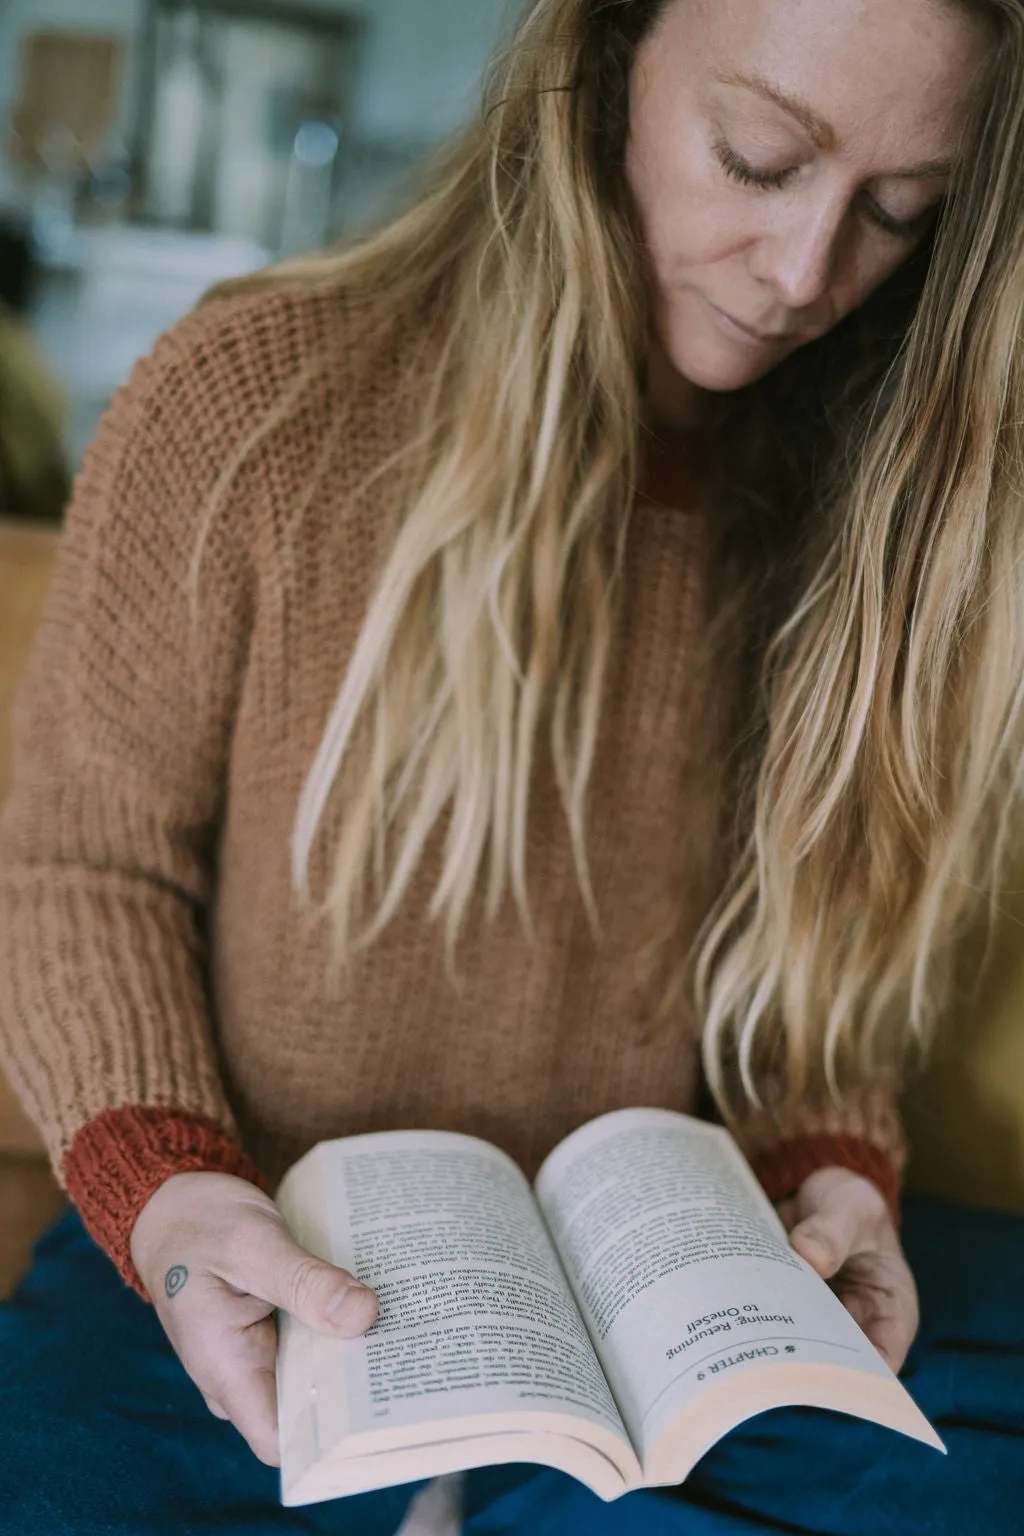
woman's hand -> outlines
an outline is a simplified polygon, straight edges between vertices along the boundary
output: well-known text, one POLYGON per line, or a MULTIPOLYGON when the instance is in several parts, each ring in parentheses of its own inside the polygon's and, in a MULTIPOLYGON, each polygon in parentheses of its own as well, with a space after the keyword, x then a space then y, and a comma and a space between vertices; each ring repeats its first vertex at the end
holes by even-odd
POLYGON ((250 1183, 222 1173, 200 1172, 174 1175, 155 1192, 137 1218, 130 1241, 131 1256, 176 1352, 215 1416, 232 1421, 258 1458, 272 1467, 279 1464, 275 1369, 277 1340, 273 1312, 279 1306, 318 1333, 340 1340, 364 1333, 378 1316, 376 1296, 347 1273, 313 1256, 294 1242, 273 1202, 250 1183))
POLYGON ((916 1285, 901 1248, 899 1238, 884 1197, 873 1182, 844 1168, 822 1168, 806 1179, 796 1195, 778 1207, 794 1250, 828 1282, 893 1371, 899 1372, 918 1329, 919 1313, 916 1285))

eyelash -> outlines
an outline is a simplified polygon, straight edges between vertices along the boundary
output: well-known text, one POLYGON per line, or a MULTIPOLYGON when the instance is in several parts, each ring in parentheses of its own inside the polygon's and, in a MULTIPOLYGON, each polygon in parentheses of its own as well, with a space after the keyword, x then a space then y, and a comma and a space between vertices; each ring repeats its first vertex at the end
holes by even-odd
MULTIPOLYGON (((777 190, 782 188, 793 173, 789 171, 770 173, 757 171, 734 153, 723 140, 715 144, 715 152, 726 174, 745 185, 757 187, 762 190, 777 190)), ((924 221, 921 217, 908 221, 895 220, 869 199, 869 215, 874 223, 886 233, 900 239, 910 239, 916 236, 924 221)))

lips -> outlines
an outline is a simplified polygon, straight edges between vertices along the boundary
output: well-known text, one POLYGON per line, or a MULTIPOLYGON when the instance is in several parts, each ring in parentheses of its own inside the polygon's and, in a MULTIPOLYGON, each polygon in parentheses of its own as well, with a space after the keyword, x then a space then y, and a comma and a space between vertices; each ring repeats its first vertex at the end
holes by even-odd
POLYGON ((711 308, 722 318, 753 339, 764 342, 778 340, 788 334, 783 331, 766 331, 750 325, 740 320, 708 301, 711 308))

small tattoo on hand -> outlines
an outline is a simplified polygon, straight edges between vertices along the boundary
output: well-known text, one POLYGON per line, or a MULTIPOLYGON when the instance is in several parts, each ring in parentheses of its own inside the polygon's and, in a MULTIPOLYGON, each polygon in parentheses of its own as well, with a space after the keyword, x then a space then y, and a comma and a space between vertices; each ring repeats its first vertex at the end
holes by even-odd
POLYGON ((188 1279, 188 1269, 182 1265, 176 1265, 168 1270, 165 1277, 165 1291, 168 1298, 172 1299, 182 1290, 188 1279))

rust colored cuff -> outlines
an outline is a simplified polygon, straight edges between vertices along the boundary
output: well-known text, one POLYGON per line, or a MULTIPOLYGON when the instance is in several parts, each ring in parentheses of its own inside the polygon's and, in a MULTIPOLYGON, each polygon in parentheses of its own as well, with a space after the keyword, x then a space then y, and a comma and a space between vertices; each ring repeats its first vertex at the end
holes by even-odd
POLYGON ((267 1180, 240 1147, 212 1122, 180 1111, 130 1106, 104 1112, 79 1130, 63 1161, 63 1175, 68 1194, 77 1208, 90 1235, 109 1256, 124 1280, 146 1300, 151 1300, 131 1259, 129 1241, 136 1219, 153 1193, 172 1175, 187 1172, 212 1171, 235 1175, 268 1192, 267 1180))
POLYGON ((763 1150, 751 1158, 751 1166, 772 1202, 776 1203, 795 1194, 806 1178, 819 1169, 827 1167, 843 1167, 870 1179, 881 1189, 897 1228, 900 1223, 899 1180, 895 1167, 885 1151, 873 1143, 857 1136, 822 1133, 792 1139, 763 1150))

